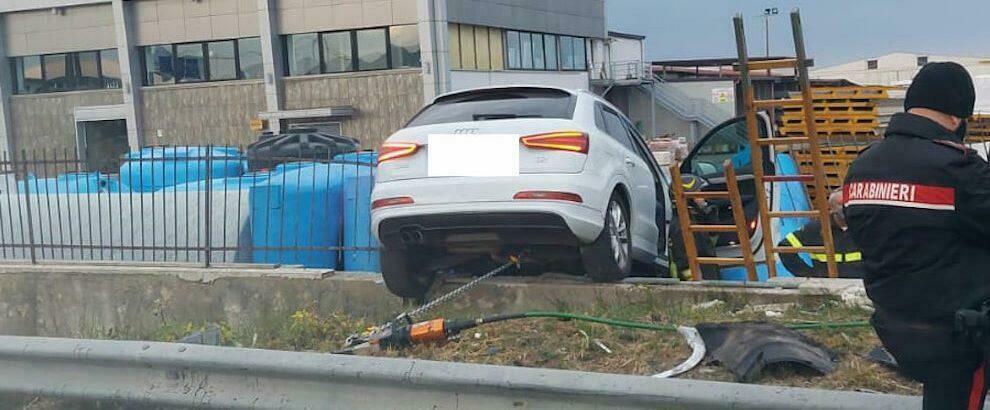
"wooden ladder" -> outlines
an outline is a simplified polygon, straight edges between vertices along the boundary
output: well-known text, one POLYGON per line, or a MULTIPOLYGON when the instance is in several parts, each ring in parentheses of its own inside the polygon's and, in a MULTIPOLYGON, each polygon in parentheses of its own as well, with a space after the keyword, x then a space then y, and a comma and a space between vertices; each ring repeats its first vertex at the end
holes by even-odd
POLYGON ((814 116, 813 97, 808 71, 800 13, 796 9, 790 14, 796 58, 756 61, 749 60, 742 16, 737 14, 733 19, 738 53, 740 78, 749 140, 751 148, 751 159, 756 186, 755 195, 758 203, 760 220, 762 227, 763 245, 769 277, 776 277, 776 253, 826 253, 828 274, 832 279, 838 276, 828 206, 828 195, 825 189, 825 177, 814 116), (774 242, 772 224, 773 219, 792 217, 818 218, 821 222, 823 246, 777 247, 774 242), (751 71, 780 69, 793 68, 796 72, 801 90, 801 98, 756 100, 750 75, 751 71), (812 174, 777 176, 764 175, 763 150, 766 146, 772 156, 775 152, 775 145, 807 145, 812 161, 812 174), (773 137, 761 138, 759 134, 757 112, 787 106, 802 106, 804 115, 804 136, 773 137), (814 190, 814 211, 772 211, 769 207, 765 183, 792 182, 812 183, 814 190))
POLYGON ((679 223, 681 228, 687 258, 693 281, 700 281, 702 277, 701 264, 709 264, 721 266, 730 265, 742 265, 746 267, 749 281, 757 281, 757 275, 747 225, 735 170, 730 159, 724 163, 727 191, 686 192, 682 182, 682 176, 679 163, 675 162, 670 168, 679 223), (739 237, 742 256, 738 258, 726 257, 699 257, 694 236, 695 232, 702 233, 736 233, 739 237), (717 199, 723 200, 728 199, 732 209, 734 225, 693 224, 691 220, 688 199, 694 200, 717 199))

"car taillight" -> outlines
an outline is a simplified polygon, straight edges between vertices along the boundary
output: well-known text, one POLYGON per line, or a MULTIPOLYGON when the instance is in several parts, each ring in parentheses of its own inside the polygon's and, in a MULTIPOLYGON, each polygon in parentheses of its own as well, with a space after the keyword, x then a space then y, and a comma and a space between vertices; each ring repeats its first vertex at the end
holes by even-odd
POLYGON ((410 156, 416 153, 420 147, 420 145, 416 143, 398 142, 385 142, 379 151, 378 164, 388 161, 410 156))
POLYGON ((371 209, 375 209, 384 207, 402 205, 406 205, 413 204, 414 202, 413 198, 406 196, 400 197, 386 198, 380 199, 373 201, 371 205, 371 209))
POLYGON ((521 191, 514 195, 513 199, 518 200, 556 200, 582 203, 583 201, 582 197, 577 194, 565 192, 551 191, 521 191))
POLYGON ((554 132, 524 136, 520 138, 520 142, 527 147, 536 149, 559 150, 587 154, 589 147, 589 139, 586 133, 575 131, 562 131, 560 132, 554 132))

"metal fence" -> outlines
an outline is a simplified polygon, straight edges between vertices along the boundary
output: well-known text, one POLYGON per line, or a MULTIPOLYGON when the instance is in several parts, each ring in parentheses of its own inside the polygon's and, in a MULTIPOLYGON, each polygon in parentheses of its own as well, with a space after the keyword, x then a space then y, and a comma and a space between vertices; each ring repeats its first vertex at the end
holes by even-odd
POLYGON ((377 264, 377 245, 370 232, 370 195, 375 176, 374 153, 354 153, 335 156, 328 150, 277 156, 253 156, 236 147, 205 146, 201 147, 151 147, 107 160, 86 159, 70 151, 44 150, 1 155, 0 160, 0 261, 120 261, 214 263, 259 263, 342 269, 351 257, 353 265, 377 264))

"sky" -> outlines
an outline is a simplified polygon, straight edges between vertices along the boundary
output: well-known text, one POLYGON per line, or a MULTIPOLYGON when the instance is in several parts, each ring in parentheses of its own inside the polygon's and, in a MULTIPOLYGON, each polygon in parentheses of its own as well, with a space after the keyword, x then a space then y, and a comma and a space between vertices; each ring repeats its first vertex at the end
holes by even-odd
POLYGON ((770 19, 770 50, 772 55, 793 55, 789 12, 796 7, 800 7, 808 56, 814 59, 816 67, 823 67, 895 52, 912 52, 934 55, 990 57, 990 0, 606 0, 609 30, 646 35, 646 56, 648 60, 724 57, 736 57, 734 34, 731 17, 740 12, 745 20, 750 55, 764 55, 766 51, 763 9, 776 6, 780 14, 770 19))

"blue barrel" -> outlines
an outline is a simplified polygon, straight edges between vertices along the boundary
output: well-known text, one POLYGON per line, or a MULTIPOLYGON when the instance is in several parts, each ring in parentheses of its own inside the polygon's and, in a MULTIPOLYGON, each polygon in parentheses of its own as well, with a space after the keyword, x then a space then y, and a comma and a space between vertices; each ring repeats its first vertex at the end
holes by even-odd
POLYGON ((252 229, 252 262, 298 266, 336 269, 340 251, 331 248, 340 247, 341 231, 341 183, 344 169, 338 164, 312 163, 304 166, 293 166, 290 170, 273 174, 264 182, 250 189, 250 213, 252 229))
MULTIPOLYGON (((256 185, 262 184, 270 178, 272 174, 266 173, 250 173, 239 176, 210 179, 210 189, 227 191, 232 190, 247 190, 256 185)), ((207 190, 207 180, 200 180, 179 184, 163 188, 162 191, 169 192, 202 191, 207 190)))
MULTIPOLYGON (((53 178, 36 178, 32 175, 28 175, 27 182, 32 194, 52 194, 120 192, 119 183, 108 175, 94 172, 90 173, 81 172, 79 173, 68 173, 59 175, 53 178)), ((18 184, 19 191, 23 193, 25 188, 25 182, 21 180, 18 184)))
POLYGON ((342 154, 333 160, 340 161, 345 169, 342 186, 343 202, 343 269, 348 271, 369 272, 380 272, 379 254, 377 250, 350 250, 346 248, 378 248, 379 245, 371 230, 371 195, 375 179, 377 153, 370 152, 342 154))
POLYGON ((132 190, 140 192, 152 192, 171 186, 205 179, 207 174, 206 163, 207 155, 210 154, 211 178, 232 177, 242 175, 246 169, 246 164, 241 153, 236 148, 228 147, 149 147, 125 155, 126 160, 120 169, 121 182, 132 190))

